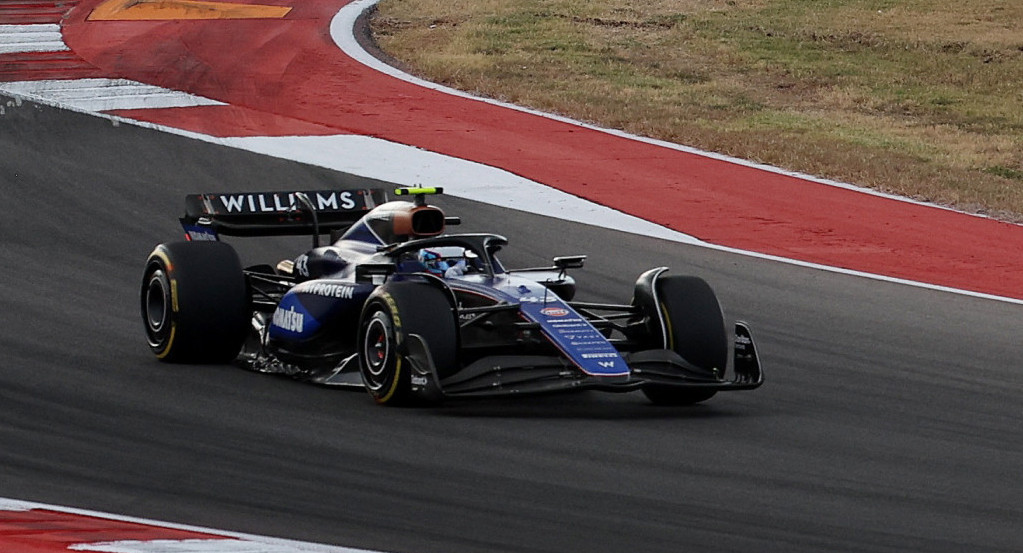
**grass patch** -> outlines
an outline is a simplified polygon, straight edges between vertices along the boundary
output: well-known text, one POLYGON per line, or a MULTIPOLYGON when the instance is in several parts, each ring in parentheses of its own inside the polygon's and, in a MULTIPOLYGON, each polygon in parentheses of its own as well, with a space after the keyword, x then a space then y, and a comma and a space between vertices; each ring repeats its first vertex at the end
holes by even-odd
POLYGON ((656 0, 640 3, 606 0, 382 0, 371 23, 378 45, 424 78, 480 94, 632 132, 1017 221, 1023 220, 1023 6, 1018 0, 975 0, 966 4, 924 0, 656 0))
POLYGON ((999 166, 995 166, 984 169, 984 171, 990 174, 998 176, 1003 178, 1023 181, 1023 170, 999 166))

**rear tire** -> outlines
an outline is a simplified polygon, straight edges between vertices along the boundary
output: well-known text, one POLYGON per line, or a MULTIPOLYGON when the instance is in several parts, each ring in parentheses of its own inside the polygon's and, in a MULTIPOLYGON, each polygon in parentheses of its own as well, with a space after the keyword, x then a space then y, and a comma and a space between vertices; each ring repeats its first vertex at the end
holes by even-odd
MULTIPOLYGON (((728 355, 728 339, 722 310, 714 292, 702 278, 689 276, 667 276, 656 279, 657 307, 665 323, 666 347, 706 372, 705 376, 720 379, 726 370, 728 355)), ((675 405, 689 405, 708 400, 716 394, 716 390, 695 389, 658 385, 650 385, 643 388, 644 393, 654 404, 675 405)))
POLYGON ((177 242, 158 245, 148 258, 143 276, 140 297, 142 319, 150 349, 161 361, 181 363, 226 363, 236 358, 246 335, 251 315, 247 285, 238 256, 230 245, 218 242, 177 242))
POLYGON ((427 345, 433 362, 441 378, 457 370, 458 330, 448 293, 428 281, 403 281, 389 283, 377 289, 367 302, 362 314, 358 342, 359 367, 365 388, 378 404, 393 406, 409 405, 427 400, 416 396, 412 392, 412 367, 409 357, 408 343, 412 334, 418 335, 427 345))

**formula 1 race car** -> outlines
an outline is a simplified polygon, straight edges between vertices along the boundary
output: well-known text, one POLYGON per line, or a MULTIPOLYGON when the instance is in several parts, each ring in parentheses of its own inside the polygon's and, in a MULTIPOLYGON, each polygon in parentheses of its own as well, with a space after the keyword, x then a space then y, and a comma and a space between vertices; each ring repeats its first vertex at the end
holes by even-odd
POLYGON ((756 389, 764 380, 749 326, 736 322, 732 349, 716 295, 702 279, 667 275, 667 268, 650 269, 638 277, 631 302, 619 305, 575 302, 576 282, 567 272, 583 266, 585 256, 555 257, 551 267, 509 270, 495 256, 509 241, 497 234, 444 234, 447 226, 461 222, 425 200, 442 189, 397 189, 398 196, 411 196, 411 201, 387 201, 386 191, 375 189, 269 193, 205 194, 186 196, 186 215, 180 219, 188 241, 159 244, 147 260, 141 287, 141 312, 150 349, 163 361, 191 363, 236 362, 254 371, 287 375, 320 384, 364 387, 379 404, 429 403, 447 398, 501 396, 593 389, 616 392, 640 390, 654 403, 683 405, 704 401, 720 391, 756 389), (220 236, 302 235, 312 235, 313 248, 294 259, 243 268, 232 245, 219 241, 220 236), (731 348, 734 352, 730 380, 725 377, 731 348), (321 247, 320 236, 329 233, 332 243, 321 247))

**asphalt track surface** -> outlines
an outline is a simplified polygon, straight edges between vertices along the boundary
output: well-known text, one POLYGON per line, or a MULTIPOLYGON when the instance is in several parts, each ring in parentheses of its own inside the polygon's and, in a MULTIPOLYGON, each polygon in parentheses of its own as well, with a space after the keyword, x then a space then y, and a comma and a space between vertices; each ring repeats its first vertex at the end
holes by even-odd
MULTIPOLYGON (((158 363, 145 347, 137 309, 141 264, 154 244, 179 236, 176 220, 185 193, 226 189, 313 188, 335 184, 343 177, 313 168, 51 108, 5 101, 0 123, 0 241, 0 496, 210 527, 395 552, 855 551, 1018 551, 1023 541, 1023 485, 1019 478, 1023 431, 1020 402, 1019 306, 801 268, 557 221, 451 198, 441 204, 467 221, 464 230, 497 230, 513 239, 503 259, 510 265, 534 265, 556 254, 589 253, 588 267, 576 273, 588 300, 627 300, 636 274, 658 264, 706 278, 718 292, 728 317, 752 322, 769 379, 761 390, 725 395, 691 408, 654 408, 640 395, 583 394, 512 401, 463 402, 430 409, 388 409, 375 406, 364 393, 326 389, 224 366, 174 366, 158 363)), ((291 257, 304 243, 281 239, 243 242, 243 257, 254 262, 291 257)))

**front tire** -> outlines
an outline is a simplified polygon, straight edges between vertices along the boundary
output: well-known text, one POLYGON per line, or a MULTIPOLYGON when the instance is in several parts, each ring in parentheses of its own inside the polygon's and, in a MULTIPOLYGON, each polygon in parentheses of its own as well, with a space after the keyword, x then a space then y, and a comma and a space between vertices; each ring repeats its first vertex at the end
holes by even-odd
POLYGON ((238 256, 230 245, 218 242, 177 242, 158 245, 148 258, 143 276, 140 296, 141 312, 148 344, 152 352, 162 361, 182 363, 222 363, 231 361, 238 354, 247 331, 251 314, 247 284, 238 256))
MULTIPOLYGON (((726 370, 728 355, 728 339, 722 310, 714 292, 702 278, 689 276, 666 276, 655 279, 657 303, 656 307, 664 324, 664 346, 707 373, 701 376, 720 380, 726 370)), ((660 385, 648 385, 641 390, 654 404, 673 405, 689 405, 708 400, 716 394, 715 389, 684 388, 660 385)))
POLYGON ((409 354, 409 342, 413 334, 426 344, 433 364, 442 378, 457 369, 458 331, 449 295, 437 285, 426 281, 403 281, 389 283, 376 290, 365 306, 361 320, 358 343, 359 368, 365 388, 378 404, 395 406, 408 405, 427 398, 416 397, 412 390, 413 366, 409 354))

